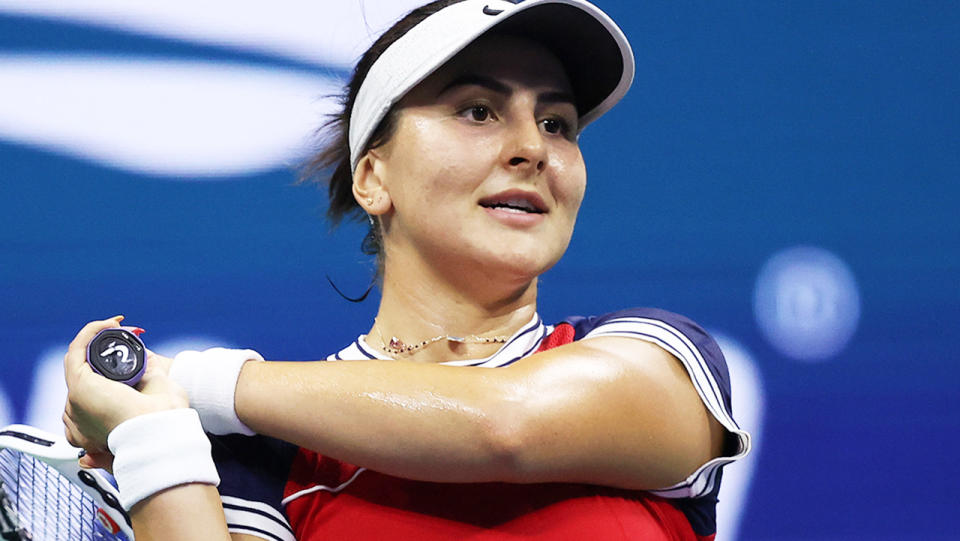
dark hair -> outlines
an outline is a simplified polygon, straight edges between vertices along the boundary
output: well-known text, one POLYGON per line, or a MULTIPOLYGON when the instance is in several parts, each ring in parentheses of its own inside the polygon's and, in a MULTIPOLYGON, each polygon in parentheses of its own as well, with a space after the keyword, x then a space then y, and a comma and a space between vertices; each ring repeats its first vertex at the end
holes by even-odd
MULTIPOLYGON (((301 172, 301 182, 326 183, 328 187, 329 206, 327 212, 328 218, 335 227, 345 218, 361 220, 365 218, 365 214, 354 198, 352 190, 353 177, 349 144, 349 129, 352 109, 361 86, 372 66, 387 48, 426 18, 448 6, 464 0, 435 0, 410 12, 379 37, 361 57, 344 92, 339 98, 343 109, 324 123, 318 131, 321 140, 318 151, 303 165, 301 172), (327 176, 330 167, 335 169, 327 176)), ((395 132, 398 112, 394 106, 379 124, 361 154, 386 143, 395 132)), ((378 256, 378 273, 382 271, 382 247, 380 231, 376 223, 371 221, 368 232, 362 242, 361 247, 364 253, 378 256)))

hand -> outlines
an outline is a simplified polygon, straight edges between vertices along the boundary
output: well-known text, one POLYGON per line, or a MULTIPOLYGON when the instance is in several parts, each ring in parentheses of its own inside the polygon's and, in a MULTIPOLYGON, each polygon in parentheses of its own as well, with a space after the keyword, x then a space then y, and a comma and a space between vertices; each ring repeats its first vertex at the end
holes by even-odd
POLYGON ((146 351, 146 361, 147 371, 151 370, 164 376, 168 376, 174 359, 163 356, 156 353, 147 348, 146 351))
POLYGON ((91 322, 84 326, 71 343, 64 361, 65 377, 68 389, 68 395, 63 416, 66 438, 73 445, 85 449, 87 453, 80 461, 80 466, 110 469, 113 460, 107 446, 107 436, 120 423, 136 416, 164 410, 190 407, 185 391, 166 376, 169 369, 169 359, 155 354, 149 353, 145 374, 135 389, 95 373, 86 361, 86 349, 91 340, 103 329, 119 327, 122 315, 107 320, 91 322))

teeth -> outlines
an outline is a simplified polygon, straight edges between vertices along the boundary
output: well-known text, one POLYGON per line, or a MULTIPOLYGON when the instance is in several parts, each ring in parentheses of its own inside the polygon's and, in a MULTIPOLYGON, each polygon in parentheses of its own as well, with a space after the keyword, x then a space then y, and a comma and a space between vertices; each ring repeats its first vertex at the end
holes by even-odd
POLYGON ((512 210, 520 212, 535 212, 536 210, 529 202, 524 199, 517 198, 499 202, 495 205, 498 207, 502 207, 508 210, 512 210))
POLYGON ((528 200, 524 198, 517 197, 502 200, 498 200, 482 203, 482 205, 488 208, 495 208, 501 210, 520 213, 543 213, 537 207, 528 200))

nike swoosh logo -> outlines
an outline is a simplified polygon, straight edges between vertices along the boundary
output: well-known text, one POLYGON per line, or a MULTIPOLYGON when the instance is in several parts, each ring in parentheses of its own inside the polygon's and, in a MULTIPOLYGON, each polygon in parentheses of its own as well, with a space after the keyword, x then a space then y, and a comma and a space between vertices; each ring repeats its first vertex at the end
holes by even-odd
POLYGON ((483 8, 483 13, 487 15, 495 16, 500 14, 505 10, 499 9, 494 9, 489 7, 491 6, 487 5, 483 8))

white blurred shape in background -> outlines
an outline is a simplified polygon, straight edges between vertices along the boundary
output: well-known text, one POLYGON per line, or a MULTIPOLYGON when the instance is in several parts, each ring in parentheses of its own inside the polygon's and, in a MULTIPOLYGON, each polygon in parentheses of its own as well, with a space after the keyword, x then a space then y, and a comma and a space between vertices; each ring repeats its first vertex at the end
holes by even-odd
POLYGON ((341 84, 338 80, 291 71, 236 64, 94 56, 44 55, 0 55, 0 88, 4 88, 4 99, 0 101, 0 138, 120 168, 130 172, 162 176, 202 177, 249 174, 295 164, 307 151, 311 134, 323 123, 325 114, 333 112, 334 101, 323 97, 337 93, 341 84))
POLYGON ((715 541, 732 541, 737 539, 740 521, 749 495, 749 489, 756 470, 757 458, 760 454, 765 413, 765 395, 762 377, 751 354, 740 344, 731 338, 720 333, 711 332, 721 349, 727 362, 731 380, 733 416, 741 428, 751 433, 752 450, 745 458, 724 468, 717 510, 717 533, 715 541))
POLYGON ((770 344, 782 354, 795 360, 822 361, 837 355, 845 347, 857 328, 860 316, 860 299, 857 284, 853 273, 845 262, 831 252, 818 247, 802 246, 783 250, 773 255, 760 271, 754 291, 754 310, 757 323, 770 344))
MULTIPOLYGON (((24 423, 57 434, 63 433, 62 415, 67 393, 63 372, 63 360, 66 353, 66 347, 56 346, 46 351, 35 364, 35 371, 28 401, 24 423)), ((183 350, 203 350, 214 346, 231 347, 228 342, 211 337, 193 336, 184 336, 155 344, 147 343, 148 348, 162 355, 171 356, 183 350)), ((0 404, 0 420, 2 420, 2 404, 0 404)))
POLYGON ((197 351, 203 351, 212 347, 235 348, 237 346, 223 340, 212 337, 202 336, 182 336, 154 344, 147 344, 148 349, 163 356, 172 357, 182 351, 190 350, 197 351))
POLYGON ((0 386, 0 427, 2 427, 13 423, 13 409, 9 397, 2 386, 0 386))
POLYGON ((340 0, 302 1, 208 0, 201 2, 182 0, 155 1, 97 0, 0 0, 0 13, 25 15, 93 25, 156 36, 253 52, 277 55, 315 64, 350 67, 376 37, 408 11, 421 4, 424 0, 340 0))
POLYGON ((54 434, 63 434, 64 430, 62 419, 67 392, 63 369, 64 357, 68 348, 64 346, 55 346, 45 351, 35 364, 34 376, 27 403, 26 416, 24 423, 41 429, 54 434))

